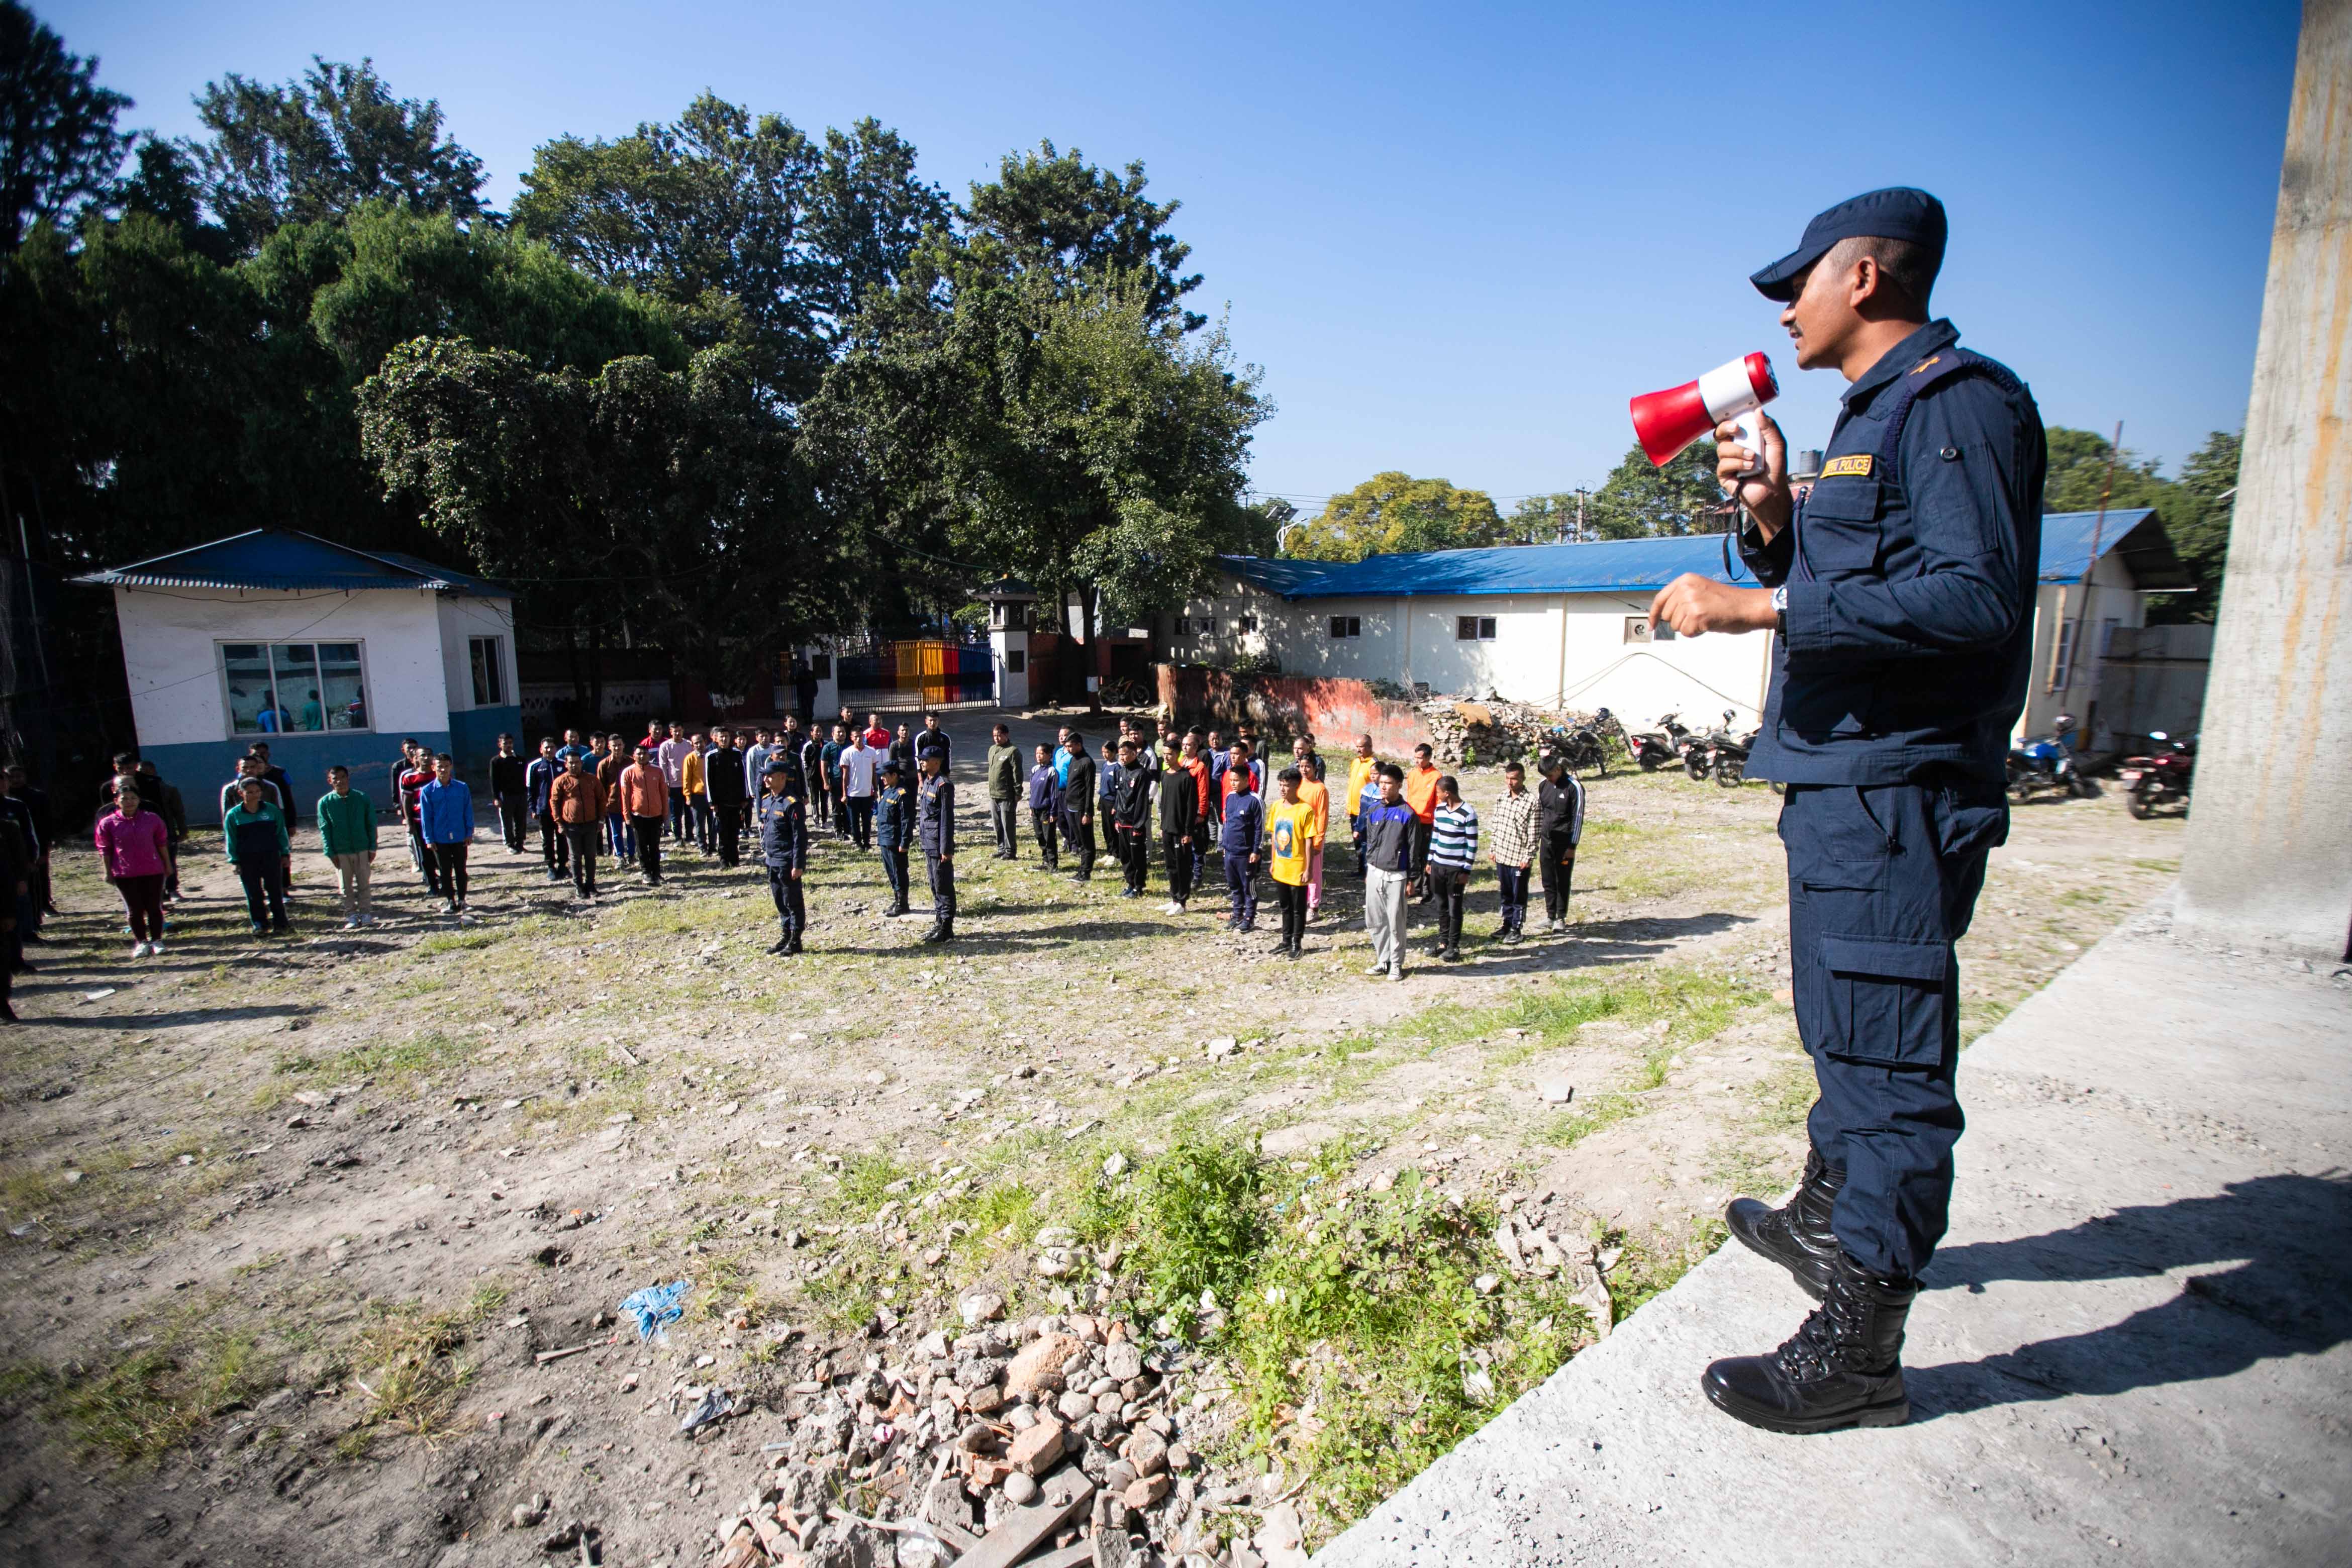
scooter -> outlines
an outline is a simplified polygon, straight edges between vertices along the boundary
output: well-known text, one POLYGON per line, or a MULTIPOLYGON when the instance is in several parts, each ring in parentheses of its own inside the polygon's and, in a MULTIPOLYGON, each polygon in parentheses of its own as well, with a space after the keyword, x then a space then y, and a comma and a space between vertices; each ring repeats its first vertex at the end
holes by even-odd
POLYGON ((1712 772, 1717 785, 1727 788, 1738 788, 1744 784, 1744 769, 1761 728, 1748 731, 1745 736, 1729 737, 1716 745, 1712 760, 1712 772))
POLYGON ((2196 746, 2195 736, 2175 741, 2164 731, 2151 731, 2147 738, 2152 744, 2150 754, 2127 756, 2117 776, 2126 790, 2126 808, 2136 820, 2148 818, 2156 806, 2189 799, 2196 746))
POLYGON ((1658 731, 1627 736, 1628 749, 1636 763, 1646 773, 1657 771, 1661 767, 1680 765, 1684 753, 1694 741, 1691 731, 1679 722, 1677 714, 1670 712, 1660 718, 1658 731))
POLYGON ((1717 746, 1734 742, 1731 727, 1737 710, 1726 710, 1720 725, 1694 740, 1683 755, 1686 775, 1695 782, 1703 782, 1711 775, 1715 750, 1717 746))
POLYGON ((2063 731, 2053 736, 2014 743, 2010 751, 2007 766, 2007 789, 2013 800, 2021 803, 2045 788, 2080 798, 2095 798, 2099 788, 2079 771, 2063 731))

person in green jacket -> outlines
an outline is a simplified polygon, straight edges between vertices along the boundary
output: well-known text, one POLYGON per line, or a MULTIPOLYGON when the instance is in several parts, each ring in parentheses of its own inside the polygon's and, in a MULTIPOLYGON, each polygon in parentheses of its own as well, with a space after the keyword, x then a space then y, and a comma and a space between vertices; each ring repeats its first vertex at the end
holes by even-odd
POLYGON ((994 858, 1017 859, 1017 818, 1024 791, 1025 775, 1021 751, 1011 743, 1009 726, 1000 722, 993 727, 992 742, 987 752, 986 773, 992 826, 997 845, 994 858))
POLYGON ((257 774, 244 779, 239 797, 224 815, 223 835, 228 858, 243 883, 255 936, 289 931, 285 901, 286 873, 290 866, 290 844, 283 811, 264 797, 266 781, 257 774))
POLYGON ((329 792, 318 800, 316 812, 322 852, 339 874, 345 931, 373 925, 370 900, 372 868, 377 847, 377 815, 368 796, 351 788, 348 768, 338 763, 328 769, 329 792))

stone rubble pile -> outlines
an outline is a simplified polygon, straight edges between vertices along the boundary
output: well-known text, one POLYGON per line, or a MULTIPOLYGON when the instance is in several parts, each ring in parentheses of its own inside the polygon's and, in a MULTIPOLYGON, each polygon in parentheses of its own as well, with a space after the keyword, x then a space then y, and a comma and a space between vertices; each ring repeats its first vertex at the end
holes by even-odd
POLYGON ((1296 1510, 1279 1494, 1279 1478, 1213 1475, 1193 1446, 1222 1429, 1213 1396, 1204 1393, 1180 1405, 1170 1378, 1192 1361, 1177 1339, 1148 1342, 1127 1319, 1078 1312, 1003 1321, 1003 1299, 981 1290, 961 1300, 960 1331, 875 1324, 858 1371, 795 1384, 766 1401, 787 1423, 781 1439, 761 1443, 772 1468, 743 1506, 722 1516, 716 1531, 720 1568, 1294 1568, 1307 1561, 1296 1510))

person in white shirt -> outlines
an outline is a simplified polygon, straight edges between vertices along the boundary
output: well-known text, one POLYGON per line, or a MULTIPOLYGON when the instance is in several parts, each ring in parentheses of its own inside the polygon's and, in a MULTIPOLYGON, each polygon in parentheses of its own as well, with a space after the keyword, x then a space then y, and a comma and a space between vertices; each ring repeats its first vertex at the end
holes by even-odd
POLYGON ((853 729, 838 759, 849 836, 860 850, 871 847, 877 774, 885 753, 866 744, 864 734, 853 729))

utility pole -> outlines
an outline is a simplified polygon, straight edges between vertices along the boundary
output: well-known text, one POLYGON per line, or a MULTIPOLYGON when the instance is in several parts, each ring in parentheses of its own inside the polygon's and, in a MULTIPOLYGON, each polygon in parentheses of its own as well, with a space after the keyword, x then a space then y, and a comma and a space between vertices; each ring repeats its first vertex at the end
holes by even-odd
MULTIPOLYGON (((2082 662, 2082 639, 2086 627, 2095 572, 2099 559, 2105 514, 2111 499, 2113 476, 2121 448, 2122 420, 2118 420, 2105 467, 2103 486, 2076 611, 2074 636, 2068 640, 2066 667, 2061 673, 2070 705, 2074 702, 2073 678, 2074 668, 2082 662)), ((2090 745, 2089 715, 2085 712, 2083 742, 2090 745)))

